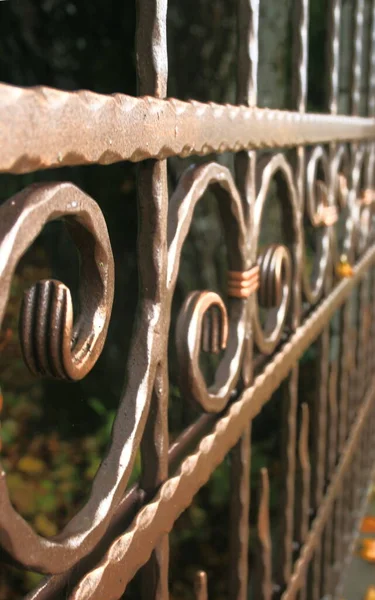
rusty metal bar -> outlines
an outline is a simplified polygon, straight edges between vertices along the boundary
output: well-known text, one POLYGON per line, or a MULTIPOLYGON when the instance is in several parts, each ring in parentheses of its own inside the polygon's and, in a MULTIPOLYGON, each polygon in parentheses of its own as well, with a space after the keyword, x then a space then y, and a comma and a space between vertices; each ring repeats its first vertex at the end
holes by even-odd
POLYGON ((230 517, 230 594, 233 599, 244 600, 247 598, 248 588, 248 555, 250 488, 251 433, 251 426, 248 425, 240 439, 231 452, 231 494, 230 517))
MULTIPOLYGON (((351 291, 375 260, 375 248, 370 248, 353 270, 353 277, 341 281, 337 286, 296 331, 270 364, 266 366, 265 370, 217 422, 212 432, 203 438, 196 452, 185 459, 178 470, 161 488, 154 500, 141 510, 130 528, 114 542, 99 565, 84 577, 71 598, 77 600, 84 597, 85 590, 90 590, 92 600, 100 599, 110 579, 114 593, 121 594, 140 566, 148 560, 153 548, 162 535, 170 530, 179 514, 189 505, 193 496, 208 479, 213 471, 239 439, 250 420, 254 418, 280 384, 286 377, 306 348, 318 337, 328 320, 349 295, 351 291), (115 575, 121 571, 121 578, 115 575), (126 563, 126 574, 123 568, 126 563)), ((343 456, 339 471, 339 481, 346 468, 351 449, 358 436, 358 427, 354 429, 343 456)), ((331 485, 321 507, 333 503, 335 496, 331 490, 333 485, 335 490, 340 485, 335 481, 331 485)), ((365 401, 359 418, 368 407, 369 401, 365 401)))
MULTIPOLYGON (((231 453, 231 473, 232 477, 230 515, 230 572, 229 593, 232 600, 246 600, 248 595, 248 556, 249 534, 250 484, 251 437, 251 424, 249 424, 231 453)), ((255 108, 257 100, 258 52, 259 0, 238 0, 237 13, 238 45, 237 96, 237 103, 255 108)), ((248 226, 252 225, 254 202, 256 197, 255 182, 255 167, 256 157, 255 152, 240 152, 236 157, 235 167, 237 184, 241 194, 248 226)), ((248 309, 247 338, 245 345, 245 353, 243 373, 244 382, 246 386, 250 385, 252 378, 253 349, 251 315, 254 300, 253 295, 248 300, 248 309)), ((252 258, 254 264, 256 257, 254 248, 252 258)))
MULTIPOLYGON (((325 475, 325 463, 327 426, 326 428, 329 362, 329 325, 324 328, 323 332, 318 341, 318 354, 319 358, 318 371, 318 378, 319 384, 316 391, 314 406, 312 411, 313 417, 313 425, 312 429, 313 435, 314 456, 312 472, 312 505, 314 513, 317 512, 322 501, 324 493, 325 475)), ((312 584, 311 597, 315 600, 319 600, 321 592, 322 569, 322 546, 320 542, 315 551, 312 573, 312 584)))
POLYGON ((328 33, 327 39, 328 71, 329 75, 328 80, 328 103, 329 111, 332 115, 336 115, 338 112, 339 76, 340 46, 340 29, 341 7, 341 0, 329 0, 328 33))
MULTIPOLYGON (((327 95, 329 112, 333 115, 337 115, 339 105, 340 63, 340 29, 342 5, 342 0, 329 0, 328 32, 326 48, 327 52, 328 76, 327 95)), ((329 361, 328 419, 327 440, 326 475, 326 484, 330 483, 333 475, 337 457, 339 436, 338 438, 339 423, 338 400, 337 394, 338 387, 339 355, 329 361)), ((333 574, 333 568, 337 560, 340 546, 339 540, 340 532, 340 502, 334 503, 331 520, 327 523, 323 554, 324 558, 324 593, 332 593, 335 585, 333 574)), ((336 326, 338 314, 331 322, 330 331, 330 353, 338 354, 340 350, 333 345, 340 340, 340 334, 336 326)), ((337 148, 337 144, 333 141, 330 145, 329 161, 331 173, 337 148)))
MULTIPOLYGON (((298 446, 298 457, 299 461, 298 480, 298 492, 296 498, 296 541, 299 550, 304 545, 309 531, 310 503, 310 487, 311 469, 308 440, 309 438, 309 410, 308 405, 304 403, 301 408, 302 413, 299 437, 298 446)), ((304 586, 301 590, 299 600, 305 600, 307 591, 304 586)))
POLYGON ((264 148, 282 148, 304 144, 328 143, 332 141, 369 140, 375 137, 375 124, 373 119, 309 114, 245 107, 158 99, 150 97, 137 98, 121 95, 104 96, 87 91, 65 92, 49 88, 21 88, 0 84, 0 172, 23 173, 53 167, 96 163, 109 164, 123 160, 140 161, 150 158, 163 159, 173 155, 186 156, 264 148))
MULTIPOLYGON (((167 0, 137 0, 137 34, 136 45, 138 86, 140 95, 151 94, 158 98, 165 98, 167 94, 168 64, 166 20, 167 20, 167 0)), ((141 444, 142 470, 140 484, 148 496, 153 495, 158 487, 168 478, 168 450, 169 444, 168 421, 168 408, 169 388, 167 354, 167 339, 161 352, 162 358, 158 364, 152 394, 149 414, 141 444)), ((166 250, 168 198, 167 161, 148 160, 139 165, 138 176, 138 193, 141 206, 154 205, 154 226, 159 229, 163 238, 162 247, 164 251, 159 264, 160 289, 158 291, 161 297, 165 297, 167 290, 166 250)), ((142 570, 142 600, 167 600, 169 596, 169 543, 168 536, 164 536, 153 550, 151 557, 142 570)), ((162 328, 167 322, 162 318, 162 328)))
POLYGON ((207 581, 207 574, 203 571, 201 571, 196 574, 194 583, 195 593, 195 600, 208 600, 207 581))
MULTIPOLYGON (((293 562, 294 520, 295 492, 296 462, 296 447, 297 443, 296 428, 298 397, 299 366, 296 364, 284 385, 283 412, 283 422, 282 426, 283 440, 281 447, 284 487, 282 492, 281 511, 281 547, 277 557, 279 561, 276 582, 280 589, 284 589, 291 575, 293 562)), ((309 4, 308 0, 295 0, 294 15, 295 20, 293 48, 293 59, 297 76, 293 78, 294 86, 292 91, 294 107, 298 110, 301 115, 305 113, 307 100, 308 39, 308 30, 309 4)), ((299 207, 303 210, 305 199, 305 149, 302 145, 297 150, 296 183, 299 207)), ((293 327, 298 327, 301 317, 301 309, 300 288, 294 298, 293 321, 293 327)), ((300 285, 300 271, 303 265, 302 261, 295 265, 297 276, 298 288, 300 285)))
POLYGON ((263 468, 260 474, 258 515, 257 520, 257 533, 259 549, 257 555, 257 570, 255 578, 255 597, 261 600, 271 600, 273 591, 272 578, 272 546, 270 530, 269 505, 270 495, 270 488, 268 473, 267 469, 263 468))

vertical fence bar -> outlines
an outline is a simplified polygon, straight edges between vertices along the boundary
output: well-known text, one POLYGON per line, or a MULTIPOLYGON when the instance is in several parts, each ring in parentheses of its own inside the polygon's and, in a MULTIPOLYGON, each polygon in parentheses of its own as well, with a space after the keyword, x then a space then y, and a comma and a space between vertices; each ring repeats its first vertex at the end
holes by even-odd
MULTIPOLYGON (((340 455, 355 411, 358 377, 357 379, 356 357, 352 358, 357 349, 358 338, 357 332, 352 326, 353 298, 359 292, 355 290, 351 297, 347 300, 341 311, 341 352, 342 356, 340 367, 340 399, 339 408, 340 412, 339 439, 339 453, 340 455)), ((335 529, 342 532, 337 541, 338 547, 342 549, 339 553, 339 560, 336 564, 336 582, 340 577, 345 558, 345 552, 352 534, 354 505, 356 494, 355 488, 358 484, 355 462, 351 462, 346 480, 347 485, 344 484, 339 502, 339 512, 335 521, 335 529)), ((351 77, 350 108, 352 115, 358 115, 361 109, 361 70, 363 54, 362 50, 363 36, 363 22, 364 0, 358 0, 356 4, 354 42, 351 60, 352 75, 351 77)), ((353 161, 357 145, 352 145, 351 150, 353 161)), ((349 252, 352 261, 355 257, 354 249, 349 252)), ((356 321, 359 318, 355 314, 356 321)))
MULTIPOLYGON (((312 504, 315 515, 321 503, 323 497, 325 480, 327 421, 329 373, 329 336, 330 332, 328 324, 324 329, 317 343, 319 360, 318 369, 318 378, 319 384, 316 395, 313 412, 314 421, 312 428, 314 443, 314 460, 312 472, 312 504)), ((317 600, 320 598, 320 590, 324 575, 322 571, 322 539, 316 549, 312 565, 311 598, 317 600)))
MULTIPOLYGON (((362 384, 361 380, 362 374, 362 319, 364 282, 361 282, 352 295, 351 310, 351 322, 354 317, 354 328, 351 324, 351 343, 354 350, 354 359, 350 376, 349 399, 349 427, 351 426, 355 418, 361 399, 362 384)), ((357 0, 356 4, 355 19, 354 50, 352 70, 351 111, 354 116, 360 115, 362 107, 362 86, 364 54, 363 48, 364 40, 364 22, 365 0, 357 0)), ((359 465, 353 458, 350 469, 351 477, 351 485, 347 487, 348 493, 346 507, 347 512, 346 527, 346 538, 349 542, 353 534, 353 528, 355 524, 355 512, 359 500, 358 493, 361 476, 359 465)), ((361 168, 354 169, 356 156, 360 149, 359 144, 352 144, 352 152, 353 186, 357 184, 359 189, 362 184, 361 179, 361 168)), ((357 459, 360 464, 360 448, 358 448, 357 459)), ((358 199, 353 197, 352 201, 356 203, 358 199)), ((353 255, 357 255, 355 249, 353 255)))
MULTIPOLYGON (((328 32, 326 45, 327 57, 327 96, 329 112, 334 115, 338 114, 340 59, 340 29, 342 0, 330 0, 329 4, 328 25, 328 32)), ((328 402, 329 406, 328 416, 326 477, 327 483, 331 480, 337 460, 338 418, 337 390, 338 370, 338 358, 331 341, 331 347, 334 351, 330 361, 328 402)), ((337 559, 339 543, 335 522, 338 522, 339 508, 339 503, 336 502, 333 508, 332 518, 327 525, 324 543, 324 562, 325 566, 323 584, 323 593, 329 593, 333 592, 334 581, 332 575, 332 567, 337 559)), ((334 157, 337 150, 337 144, 333 141, 330 145, 329 157, 331 174, 334 157)), ((333 176, 331 175, 330 184, 331 202, 335 204, 333 176)), ((332 321, 332 336, 335 336, 335 317, 332 321)), ((337 336, 332 338, 333 343, 339 338, 337 336)))
MULTIPOLYGON (((281 503, 281 513, 280 550, 278 554, 276 577, 276 583, 279 590, 284 589, 292 573, 293 561, 294 538, 296 459, 296 427, 298 395, 299 368, 297 364, 292 370, 285 382, 284 387, 282 430, 283 434, 283 442, 281 448, 283 470, 282 474, 284 487, 281 503)), ((292 95, 294 105, 300 113, 306 112, 307 95, 308 41, 308 17, 309 5, 308 0, 295 0, 294 6, 293 51, 293 64, 292 95)), ((305 149, 302 145, 296 149, 297 156, 296 173, 298 198, 300 210, 298 218, 302 220, 304 201, 305 173, 305 149)), ((297 327, 300 322, 301 314, 301 266, 296 264, 296 279, 298 283, 294 292, 294 303, 293 326, 297 327)))
MULTIPOLYGON (((167 0, 137 0, 137 28, 136 45, 139 95, 152 95, 159 98, 167 97, 168 64, 166 22, 167 14, 167 0)), ((160 353, 161 359, 157 367, 153 393, 151 401, 150 411, 141 446, 142 465, 141 486, 149 494, 154 493, 156 489, 168 476, 168 383, 167 342, 164 340, 160 353)), ((150 160, 140 164, 138 172, 138 196, 141 209, 140 216, 141 230, 144 223, 149 231, 149 239, 143 238, 145 253, 151 244, 156 232, 160 236, 159 247, 149 259, 158 264, 159 276, 159 296, 165 296, 167 259, 166 245, 168 201, 167 160, 160 161, 150 160)), ((165 600, 169 599, 168 584, 169 544, 168 537, 164 536, 153 552, 149 561, 142 570, 142 596, 144 600, 165 600)))
POLYGON ((206 573, 203 571, 199 571, 195 576, 194 586, 195 596, 195 600, 208 600, 207 577, 206 573))
MULTIPOLYGON (((292 94, 294 106, 301 114, 306 112, 307 98, 308 52, 309 4, 309 0, 294 0, 294 20, 293 65, 292 94)), ((298 399, 298 367, 295 367, 290 376, 291 387, 290 392, 290 425, 292 425, 288 432, 289 460, 286 464, 288 469, 286 476, 288 481, 286 488, 290 490, 289 509, 285 511, 286 532, 284 536, 285 541, 282 549, 284 553, 283 558, 285 566, 283 575, 285 580, 281 582, 284 587, 290 576, 292 540, 291 535, 293 531, 293 514, 294 494, 295 466, 295 451, 296 437, 295 424, 298 399)), ((304 146, 299 146, 296 151, 296 182, 301 214, 303 214, 305 202, 305 185, 306 151, 304 146)), ((309 519, 309 514, 303 517, 309 519)))
MULTIPOLYGON (((327 446, 326 469, 326 478, 327 486, 330 482, 335 468, 337 456, 336 457, 337 443, 337 420, 338 416, 337 401, 337 389, 338 363, 335 356, 330 362, 329 385, 328 402, 329 408, 328 412, 329 416, 327 424, 327 446)), ((337 549, 335 545, 335 524, 337 504, 336 502, 332 510, 332 517, 328 522, 326 526, 324 542, 324 567, 323 594, 331 594, 333 590, 333 586, 332 567, 336 559, 337 549)), ((331 336, 335 335, 333 329, 331 336)))
POLYGON ((260 497, 258 511, 258 520, 257 525, 259 549, 257 553, 257 576, 254 582, 255 586, 254 597, 258 600, 271 600, 273 591, 272 578, 272 547, 270 531, 269 506, 270 494, 268 472, 266 468, 261 469, 260 486, 260 497))
MULTIPOLYGON (((309 453, 309 410, 308 405, 304 403, 301 408, 302 415, 301 420, 298 448, 299 469, 298 476, 298 493, 296 499, 296 541, 300 547, 304 544, 309 530, 310 498, 310 489, 311 469, 309 453)), ((306 600, 306 582, 302 588, 299 596, 299 600, 306 600)))
MULTIPOLYGON (((230 539, 230 580, 229 585, 230 597, 234 600, 246 600, 248 596, 248 554, 249 532, 250 484, 251 436, 251 426, 250 423, 231 453, 231 472, 230 539)), ((259 0, 238 0, 237 22, 238 38, 237 103, 256 107, 257 96, 259 0)), ((252 213, 256 195, 255 186, 255 174, 256 152, 242 152, 236 156, 235 163, 237 183, 243 200, 249 231, 252 225, 252 213)), ((243 377, 245 385, 250 385, 253 376, 252 371, 253 356, 251 322, 252 307, 254 299, 250 297, 248 308, 248 323, 247 338, 245 346, 243 377)), ((255 263, 256 256, 252 257, 255 263)))

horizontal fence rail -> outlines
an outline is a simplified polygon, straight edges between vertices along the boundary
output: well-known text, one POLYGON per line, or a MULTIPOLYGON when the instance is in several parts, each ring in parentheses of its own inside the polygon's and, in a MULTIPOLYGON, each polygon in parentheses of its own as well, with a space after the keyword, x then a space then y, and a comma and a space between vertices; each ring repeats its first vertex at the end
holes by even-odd
POLYGON ((87 91, 67 92, 46 88, 24 89, 0 84, 0 115, 2 126, 0 133, 0 171, 20 173, 53 167, 98 163, 109 164, 123 160, 136 162, 151 158, 162 159, 177 155, 182 157, 265 148, 282 148, 304 144, 327 143, 331 141, 369 141, 375 136, 375 119, 367 118, 312 114, 209 103, 185 102, 174 99, 164 100, 150 97, 136 98, 123 95, 104 96, 87 91), (45 137, 46 129, 51 133, 45 137))

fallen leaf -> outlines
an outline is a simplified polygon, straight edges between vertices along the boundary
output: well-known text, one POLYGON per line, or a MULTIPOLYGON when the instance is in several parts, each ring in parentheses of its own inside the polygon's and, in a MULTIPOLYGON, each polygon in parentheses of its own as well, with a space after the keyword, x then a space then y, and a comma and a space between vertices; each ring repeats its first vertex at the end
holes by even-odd
POLYGON ((367 561, 368 562, 375 562, 375 539, 363 539, 362 542, 362 547, 360 553, 361 558, 367 561))
POLYGON ((34 525, 37 531, 42 535, 46 537, 51 537, 57 534, 57 528, 55 524, 51 521, 43 514, 37 514, 34 520, 34 525))
POLYGON ((46 464, 41 460, 35 457, 31 456, 25 456, 19 460, 17 467, 19 471, 29 474, 38 474, 43 472, 46 468, 46 464))
POLYGON ((367 589, 364 599, 365 600, 375 600, 375 587, 371 586, 367 589))
POLYGON ((361 525, 361 529, 360 529, 362 533, 375 533, 375 517, 370 516, 366 516, 362 521, 361 525))

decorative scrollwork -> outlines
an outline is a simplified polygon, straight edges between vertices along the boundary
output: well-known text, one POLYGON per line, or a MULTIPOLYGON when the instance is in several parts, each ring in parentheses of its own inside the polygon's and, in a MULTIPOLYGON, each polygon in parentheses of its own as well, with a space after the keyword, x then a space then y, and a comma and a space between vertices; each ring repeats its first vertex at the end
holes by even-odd
POLYGON ((261 274, 260 279, 261 283, 258 295, 259 303, 263 308, 272 308, 279 307, 283 304, 282 313, 286 312, 289 301, 290 293, 292 268, 290 254, 287 248, 281 245, 274 244, 267 247, 260 255, 258 259, 261 274))
POLYGON ((328 159, 322 146, 317 146, 313 151, 308 161, 306 177, 306 212, 312 225, 315 230, 316 242, 316 249, 314 257, 311 279, 309 276, 306 267, 306 251, 304 257, 303 288, 306 299, 310 304, 314 304, 322 296, 325 277, 329 262, 330 238, 329 228, 337 221, 338 216, 337 209, 334 203, 330 203, 328 191, 329 183, 329 178, 328 159))
POLYGON ((80 252, 81 260, 80 313, 73 326, 73 308, 70 291, 65 285, 57 281, 40 281, 25 294, 20 322, 21 345, 27 366, 34 373, 69 379, 81 379, 89 372, 99 357, 105 341, 111 312, 114 292, 114 269, 112 253, 105 223, 99 208, 92 200, 72 184, 53 184, 40 186, 31 186, 7 201, 2 207, 0 230, 0 252, 3 266, 0 275, 3 286, 0 301, 0 315, 2 319, 8 296, 11 279, 18 260, 41 231, 46 222, 63 217, 70 233, 80 252))
MULTIPOLYGON (((4 316, 13 275, 19 260, 39 234, 47 222, 62 218, 79 250, 81 258, 80 310, 74 324, 72 303, 69 290, 61 283, 53 280, 39 282, 26 293, 23 306, 20 329, 22 346, 27 365, 33 372, 71 379, 81 379, 93 367, 101 352, 106 338, 114 295, 114 268, 112 252, 104 217, 98 205, 87 195, 70 183, 32 185, 8 200, 0 209, 0 325, 4 316)), ((2 546, 16 561, 41 572, 56 573, 75 563, 90 547, 87 538, 95 531, 98 537, 109 512, 110 504, 103 512, 101 496, 88 502, 74 522, 74 518, 62 533, 54 539, 46 539, 38 535, 13 507, 9 497, 5 473, 0 465, 0 538, 2 546)), ((95 541, 91 535, 93 546, 95 541)))
POLYGON ((338 214, 347 213, 345 218, 344 229, 340 240, 340 226, 342 225, 339 221, 339 227, 336 226, 330 229, 330 247, 336 274, 340 278, 340 266, 342 262, 341 257, 345 256, 348 263, 351 258, 351 254, 353 230, 353 222, 350 207, 351 171, 351 164, 348 149, 346 145, 340 145, 333 157, 330 163, 330 175, 328 192, 329 198, 329 204, 337 207, 338 214))
POLYGON ((224 227, 228 252, 229 273, 229 293, 228 310, 218 294, 211 292, 194 292, 188 296, 179 314, 176 329, 176 345, 181 389, 189 400, 207 412, 218 412, 223 410, 236 386, 239 376, 245 335, 246 299, 252 289, 256 289, 258 268, 250 269, 246 238, 246 231, 241 200, 229 170, 215 163, 210 163, 205 165, 188 169, 183 175, 171 199, 169 215, 169 241, 168 270, 169 292, 173 295, 179 268, 182 246, 185 240, 192 220, 194 208, 208 187, 212 186, 217 200, 224 227), (212 387, 207 386, 199 364, 199 356, 202 345, 204 350, 224 351, 212 387))
POLYGON ((353 231, 353 249, 355 258, 361 256, 368 247, 372 233, 372 208, 374 199, 374 195, 372 190, 369 186, 372 176, 370 171, 371 159, 371 155, 366 147, 359 147, 354 153, 353 176, 353 188, 350 195, 352 216, 354 224, 353 231))
POLYGON ((292 171, 284 156, 279 154, 270 159, 266 158, 266 163, 259 163, 259 171, 261 178, 258 184, 259 190, 255 205, 254 218, 254 245, 258 247, 263 212, 268 190, 271 182, 274 178, 278 189, 278 196, 282 198, 282 217, 285 225, 286 245, 276 244, 268 246, 259 254, 258 263, 260 270, 260 286, 258 294, 258 301, 254 303, 253 321, 254 325, 254 339, 260 351, 265 354, 271 354, 279 342, 286 324, 293 328, 298 318, 299 307, 300 273, 302 238, 302 234, 297 197, 292 171), (261 324, 259 311, 260 307, 268 309, 265 326, 261 324))
POLYGON ((236 298, 247 298, 258 289, 259 285, 260 270, 258 265, 257 265, 245 272, 237 271, 229 271, 228 276, 228 296, 236 298))

